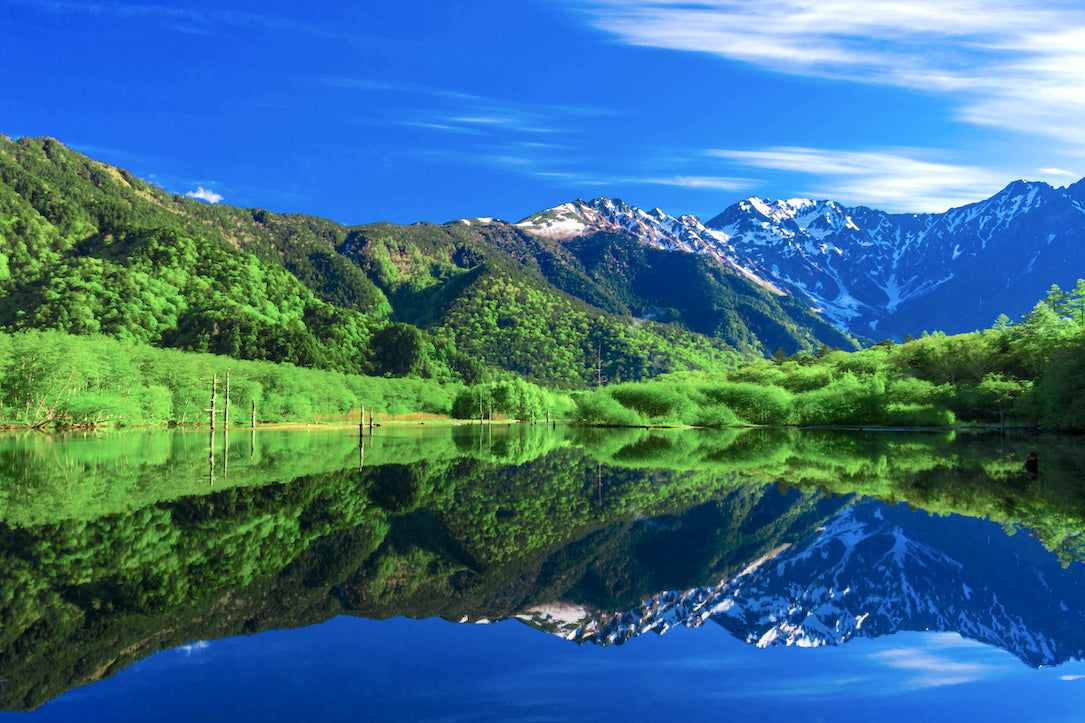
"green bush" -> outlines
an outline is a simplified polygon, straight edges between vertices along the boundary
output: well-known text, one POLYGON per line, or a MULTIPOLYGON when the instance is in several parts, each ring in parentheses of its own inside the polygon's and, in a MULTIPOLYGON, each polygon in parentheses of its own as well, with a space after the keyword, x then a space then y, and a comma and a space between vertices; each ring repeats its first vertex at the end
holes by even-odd
POLYGON ((676 385, 649 382, 618 385, 608 390, 612 397, 623 405, 653 420, 681 421, 694 403, 687 395, 681 393, 676 385))
POLYGON ((708 407, 701 407, 692 422, 695 426, 714 427, 736 426, 742 423, 735 413, 729 408, 723 405, 717 405, 708 407))
POLYGON ((725 405, 747 423, 765 425, 783 425, 791 422, 791 411, 792 395, 782 388, 770 386, 763 387, 753 383, 743 382, 701 386, 698 390, 707 402, 716 405, 721 404, 725 405))
POLYGON ((956 418, 952 411, 935 405, 925 404, 890 404, 887 408, 881 422, 884 426, 907 427, 946 427, 953 426, 956 422, 956 418))
POLYGON ((582 394, 576 398, 577 410, 577 421, 581 423, 606 426, 647 426, 647 419, 634 410, 624 406, 605 391, 594 391, 582 394))

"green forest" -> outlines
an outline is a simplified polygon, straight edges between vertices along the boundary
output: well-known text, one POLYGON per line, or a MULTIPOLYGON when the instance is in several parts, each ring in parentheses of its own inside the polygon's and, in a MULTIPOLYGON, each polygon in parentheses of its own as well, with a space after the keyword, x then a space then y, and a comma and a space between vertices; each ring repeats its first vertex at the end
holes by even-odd
POLYGON ((771 294, 709 258, 648 248, 618 234, 597 233, 559 244, 502 222, 347 226, 316 217, 210 204, 172 194, 48 139, 0 140, 0 424, 12 427, 205 424, 213 380, 232 376, 228 400, 237 421, 250 420, 255 405, 257 422, 356 421, 363 405, 382 420, 411 414, 464 419, 567 420, 589 425, 636 426, 826 425, 913 427, 1005 425, 1077 431, 1085 429, 1084 370, 1085 281, 1066 293, 1056 287, 1021 320, 998 319, 990 329, 952 337, 934 331, 903 343, 858 341, 830 326, 794 297, 771 294))
POLYGON ((53 330, 76 335, 98 334, 127 342, 369 376, 406 376, 469 384, 517 377, 559 389, 579 389, 599 382, 638 379, 673 371, 733 368, 780 345, 795 351, 827 343, 858 348, 855 342, 820 320, 809 309, 778 298, 703 259, 685 263, 682 297, 646 293, 642 279, 615 280, 597 259, 536 238, 506 223, 474 227, 462 223, 346 226, 315 217, 209 204, 168 193, 119 169, 96 162, 51 139, 0 139, 0 331, 53 330), (715 308, 711 324, 697 316, 715 308))
POLYGON ((415 420, 456 415, 467 420, 517 419, 543 421, 572 418, 576 406, 569 395, 514 378, 472 386, 414 377, 376 377, 300 367, 289 363, 241 361, 230 357, 157 348, 98 335, 79 336, 53 331, 33 331, 0 335, 0 422, 9 427, 87 427, 153 425, 210 425, 213 390, 216 394, 216 425, 247 426, 272 422, 359 422, 364 405, 367 417, 382 422, 408 417, 415 420))
POLYGON ((860 351, 848 353, 823 347, 814 353, 789 354, 780 349, 772 359, 752 363, 724 375, 699 372, 666 374, 651 381, 613 385, 578 396, 578 419, 584 423, 621 426, 662 425, 726 426, 735 424, 819 426, 944 427, 976 425, 1012 426, 1073 431, 1085 430, 1085 399, 1080 392, 1085 386, 1085 281, 1080 281, 1070 293, 1055 287, 1017 324, 1002 315, 990 329, 951 337, 935 331, 899 344, 887 340, 860 351))

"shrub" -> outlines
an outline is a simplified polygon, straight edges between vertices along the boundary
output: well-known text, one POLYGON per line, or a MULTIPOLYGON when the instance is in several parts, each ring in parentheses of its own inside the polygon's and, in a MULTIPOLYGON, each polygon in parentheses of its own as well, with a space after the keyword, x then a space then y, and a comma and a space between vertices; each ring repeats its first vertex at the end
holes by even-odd
POLYGON ((641 414, 623 405, 604 391, 595 391, 582 394, 576 398, 577 410, 577 420, 581 423, 608 426, 645 426, 648 422, 641 414))
POLYGON ((613 387, 608 390, 611 396, 625 406, 653 420, 679 422, 688 416, 687 413, 693 405, 692 400, 672 384, 647 382, 624 384, 613 387))
POLYGON ((751 383, 739 383, 723 384, 699 387, 699 391, 708 403, 725 405, 743 420, 751 424, 774 425, 790 424, 792 397, 786 390, 776 387, 764 387, 751 383))
POLYGON ((890 404, 885 411, 881 424, 887 426, 912 427, 944 427, 953 426, 957 421, 952 411, 935 405, 913 404, 890 404))

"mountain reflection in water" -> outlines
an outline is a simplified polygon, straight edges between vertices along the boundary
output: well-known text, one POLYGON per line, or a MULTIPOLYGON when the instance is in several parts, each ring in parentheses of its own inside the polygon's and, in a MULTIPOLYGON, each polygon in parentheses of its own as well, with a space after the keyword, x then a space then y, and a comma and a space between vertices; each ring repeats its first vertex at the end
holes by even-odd
POLYGON ((7 710, 30 710, 76 686, 106 678, 158 650, 264 630, 311 625, 344 613, 374 619, 402 616, 467 621, 517 619, 578 642, 621 643, 644 631, 715 622, 748 644, 818 646, 909 630, 942 630, 1005 649, 1033 667, 1082 658, 1085 575, 1077 559, 1085 506, 1081 485, 1085 454, 1076 444, 1054 437, 999 438, 990 435, 858 433, 787 430, 594 430, 526 426, 382 428, 360 439, 355 431, 232 433, 209 450, 207 433, 169 432, 7 437, 0 441, 0 620, 0 704, 7 710), (1031 451, 1040 462, 1035 477, 1024 466, 1031 451))

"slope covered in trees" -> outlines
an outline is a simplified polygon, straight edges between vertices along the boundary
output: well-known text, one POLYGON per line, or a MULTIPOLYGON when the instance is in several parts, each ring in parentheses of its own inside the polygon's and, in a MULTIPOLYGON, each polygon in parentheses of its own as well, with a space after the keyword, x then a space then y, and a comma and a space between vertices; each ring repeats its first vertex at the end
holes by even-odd
POLYGON ((97 334, 159 346, 357 373, 475 382, 509 373, 568 388, 692 369, 725 369, 782 345, 789 353, 823 344, 854 347, 854 342, 823 323, 811 312, 692 258, 664 269, 667 280, 653 289, 628 269, 646 260, 630 239, 608 239, 602 247, 569 247, 534 237, 506 223, 352 227, 313 217, 215 205, 167 193, 119 169, 96 162, 51 139, 0 140, 0 330, 52 329, 75 334, 97 334))
POLYGON ((45 427, 207 423, 213 379, 217 376, 218 422, 227 403, 226 377, 230 375, 229 398, 232 423, 248 426, 255 408, 257 422, 357 421, 362 404, 379 420, 406 414, 441 415, 457 414, 463 418, 478 419, 481 402, 487 416, 521 419, 571 418, 574 406, 568 394, 552 392, 518 378, 490 382, 472 387, 430 379, 375 377, 257 361, 240 361, 226 356, 161 349, 99 335, 77 336, 59 332, 34 330, 15 334, 0 334, 0 426, 41 428, 45 427))
POLYGON ((990 330, 954 336, 937 333, 897 344, 890 341, 850 354, 825 348, 814 354, 778 355, 774 360, 748 365, 723 377, 700 373, 668 376, 648 382, 612 386, 579 397, 580 420, 591 423, 625 425, 666 424, 862 425, 907 426, 950 426, 956 423, 1025 426, 1077 431, 1085 430, 1085 401, 1080 393, 1085 386, 1085 280, 1069 293, 1055 287, 1016 325, 1002 315, 990 330))

